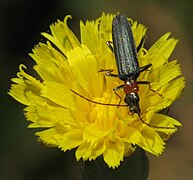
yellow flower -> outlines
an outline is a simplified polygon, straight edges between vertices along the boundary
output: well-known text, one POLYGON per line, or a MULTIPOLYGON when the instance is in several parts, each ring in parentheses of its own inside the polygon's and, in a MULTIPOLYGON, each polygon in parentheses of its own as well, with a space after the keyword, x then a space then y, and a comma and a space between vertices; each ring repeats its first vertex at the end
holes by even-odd
MULTIPOLYGON (((137 145, 149 152, 158 156, 163 152, 166 140, 177 130, 176 126, 182 126, 179 122, 172 118, 159 113, 159 111, 171 105, 180 95, 185 86, 184 77, 177 77, 182 74, 180 67, 176 60, 169 62, 167 61, 176 45, 177 40, 173 38, 169 38, 170 32, 164 35, 149 49, 142 48, 138 53, 138 59, 141 67, 149 63, 153 64, 148 71, 142 72, 137 80, 148 80, 151 84, 151 88, 163 95, 163 98, 157 93, 151 91, 147 85, 140 85, 139 96, 140 98, 141 118, 136 114, 129 113, 129 108, 124 106, 112 106, 103 104, 119 104, 120 99, 113 91, 114 88, 124 83, 119 79, 106 76, 103 72, 99 72, 100 69, 114 69, 113 73, 117 73, 114 55, 106 45, 106 41, 112 41, 112 20, 114 15, 103 15, 95 21, 80 22, 81 41, 79 41, 67 25, 67 19, 72 16, 66 16, 63 22, 60 21, 50 26, 51 34, 45 33, 41 34, 49 40, 45 43, 39 43, 30 55, 36 63, 34 69, 40 77, 37 79, 27 74, 24 70, 27 67, 20 65, 17 77, 12 79, 13 83, 9 94, 18 101, 27 106, 24 110, 27 120, 31 121, 30 128, 44 128, 36 133, 40 140, 49 145, 58 147, 63 151, 71 150, 76 147, 76 159, 93 160, 102 155, 108 166, 114 168, 118 166, 125 156, 132 154, 137 145), (93 102, 100 102, 104 105, 99 104, 93 102)), ((136 22, 132 22, 132 29, 137 47, 140 43, 142 38, 146 33, 146 27, 136 22)), ((116 92, 124 99, 125 93, 121 90, 116 92)), ((125 104, 122 100, 121 105, 125 104)))

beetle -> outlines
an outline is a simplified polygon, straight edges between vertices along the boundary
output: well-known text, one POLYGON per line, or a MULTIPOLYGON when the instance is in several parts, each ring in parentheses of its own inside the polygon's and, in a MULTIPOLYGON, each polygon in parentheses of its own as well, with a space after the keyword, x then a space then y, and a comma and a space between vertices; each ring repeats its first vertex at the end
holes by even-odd
MULTIPOLYGON (((139 88, 138 84, 145 84, 149 85, 149 89, 159 95, 163 98, 163 96, 156 91, 151 88, 149 81, 137 81, 138 78, 141 72, 148 70, 153 64, 150 63, 142 67, 139 66, 138 58, 137 53, 143 45, 145 37, 143 37, 138 47, 136 48, 135 42, 130 24, 126 16, 121 14, 117 14, 114 18, 112 24, 112 42, 107 40, 107 45, 114 54, 118 72, 118 74, 113 74, 111 69, 107 69, 109 70, 103 69, 99 70, 99 72, 105 72, 106 76, 117 77, 125 83, 114 88, 114 92, 120 89, 123 89, 125 96, 124 101, 127 105, 114 104, 110 104, 93 101, 87 98, 72 90, 72 92, 90 102, 102 105, 119 106, 129 106, 130 113, 137 113, 141 121, 145 124, 151 127, 156 128, 174 129, 174 127, 164 127, 151 125, 147 123, 142 119, 140 115, 141 111, 139 104, 140 98, 138 94, 139 88)), ((120 96, 116 93, 120 98, 120 96)))
POLYGON ((140 73, 146 70, 153 65, 150 63, 142 67, 139 66, 138 58, 137 55, 137 51, 139 51, 142 45, 145 38, 143 37, 141 42, 137 49, 136 47, 133 35, 130 24, 126 16, 121 14, 117 14, 113 20, 112 27, 112 38, 113 42, 107 41, 108 46, 114 54, 118 71, 118 75, 110 73, 114 70, 100 70, 100 72, 105 71, 107 76, 117 77, 123 81, 124 81, 124 84, 117 87, 112 90, 116 91, 122 88, 125 94, 124 102, 128 105, 131 113, 135 113, 140 114, 140 108, 139 103, 140 99, 138 93, 139 89, 138 84, 148 84, 150 90, 158 94, 162 97, 163 96, 156 91, 152 89, 151 89, 149 81, 137 81, 138 76, 139 78, 140 73))

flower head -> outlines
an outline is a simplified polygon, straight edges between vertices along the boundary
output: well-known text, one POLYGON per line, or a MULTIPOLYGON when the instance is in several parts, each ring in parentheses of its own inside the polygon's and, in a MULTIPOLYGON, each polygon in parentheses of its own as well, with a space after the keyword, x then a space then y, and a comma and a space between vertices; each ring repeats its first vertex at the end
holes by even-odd
MULTIPOLYGON (((117 69, 113 52, 107 47, 106 42, 112 40, 112 20, 114 15, 103 15, 95 21, 80 22, 81 41, 79 41, 67 25, 67 20, 72 16, 66 16, 63 22, 60 21, 50 26, 51 34, 45 33, 41 34, 48 39, 46 43, 40 43, 35 47, 30 55, 36 63, 34 69, 40 77, 37 79, 27 74, 25 65, 20 65, 19 71, 16 78, 11 79, 14 83, 11 87, 9 94, 18 101, 27 106, 24 110, 27 120, 31 121, 30 128, 43 128, 43 130, 35 133, 44 144, 55 146, 64 151, 70 150, 76 147, 76 159, 93 160, 102 155, 109 167, 117 167, 124 158, 134 152, 136 145, 153 154, 158 156, 163 152, 165 144, 164 140, 168 139, 177 129, 176 126, 182 126, 179 122, 172 118, 159 113, 159 111, 170 106, 180 95, 185 86, 184 77, 177 77, 182 74, 180 67, 176 60, 169 62, 167 61, 176 45, 177 40, 173 38, 169 38, 170 32, 163 35, 149 50, 142 47, 138 53, 138 58, 140 67, 144 66, 149 63, 152 63, 152 67, 140 74, 138 81, 146 80, 150 82, 152 89, 159 93, 152 92, 147 85, 139 85, 139 91, 141 115, 129 113, 129 109, 120 98, 124 99, 125 95, 122 90, 117 91, 118 97, 112 89, 124 83, 120 79, 107 76, 102 72, 98 72, 102 69, 113 69, 113 73, 117 74, 117 69), (112 107, 111 104, 118 105, 112 107)), ((145 26, 136 22, 132 22, 132 29, 136 45, 139 45, 147 30, 145 26)))

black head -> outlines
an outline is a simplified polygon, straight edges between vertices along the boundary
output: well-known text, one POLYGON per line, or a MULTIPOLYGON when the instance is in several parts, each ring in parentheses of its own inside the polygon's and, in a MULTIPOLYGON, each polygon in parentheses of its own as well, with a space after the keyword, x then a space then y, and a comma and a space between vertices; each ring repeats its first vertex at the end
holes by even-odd
POLYGON ((124 99, 125 103, 128 104, 129 108, 131 113, 135 113, 140 114, 139 99, 140 101, 140 99, 137 93, 131 92, 133 93, 126 94, 125 98, 124 99))

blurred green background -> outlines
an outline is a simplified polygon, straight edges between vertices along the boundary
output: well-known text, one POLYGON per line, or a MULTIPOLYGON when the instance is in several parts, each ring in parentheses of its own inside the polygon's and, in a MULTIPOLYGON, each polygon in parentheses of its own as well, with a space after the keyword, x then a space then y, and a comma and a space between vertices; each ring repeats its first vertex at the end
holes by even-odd
POLYGON ((170 110, 169 114, 183 123, 183 127, 168 141, 164 154, 158 158, 152 155, 148 154, 150 161, 150 171, 149 180, 193 180, 193 125, 192 121, 193 113, 193 33, 193 0, 176 1, 160 0, 110 0, 81 0, 77 1, 73 0, 57 0, 53 1, 37 0, 1 0, 0 5, 0 77, 1 77, 0 90, 0 180, 81 180, 79 166, 74 157, 74 152, 63 153, 59 149, 51 148, 47 148, 37 142, 32 129, 27 129, 28 122, 25 119, 22 111, 23 107, 13 99, 7 95, 11 83, 10 79, 16 76, 19 64, 23 63, 28 66, 32 66, 34 62, 29 58, 28 54, 31 50, 42 38, 40 33, 49 30, 49 25, 58 19, 63 20, 66 14, 70 14, 74 17, 68 23, 77 36, 79 36, 79 20, 92 20, 98 18, 103 11, 111 13, 120 12, 144 24, 148 27, 148 35, 147 46, 152 45, 160 36, 171 30, 173 36, 180 40, 171 60, 177 58, 182 67, 183 73, 186 78, 187 86, 183 97, 173 104, 170 110))

